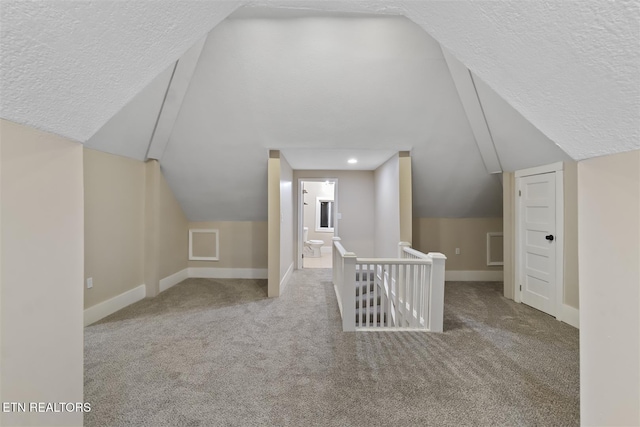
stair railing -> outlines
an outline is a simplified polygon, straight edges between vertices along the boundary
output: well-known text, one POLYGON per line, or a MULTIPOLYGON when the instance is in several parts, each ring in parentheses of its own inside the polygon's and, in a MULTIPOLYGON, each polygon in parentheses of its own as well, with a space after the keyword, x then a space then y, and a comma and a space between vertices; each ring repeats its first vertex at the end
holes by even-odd
POLYGON ((339 237, 334 237, 333 266, 333 281, 343 322, 343 331, 370 330, 423 330, 442 333, 444 294, 444 270, 446 257, 439 253, 424 254, 411 248, 407 242, 399 243, 399 258, 357 258, 355 254, 345 250, 339 237))

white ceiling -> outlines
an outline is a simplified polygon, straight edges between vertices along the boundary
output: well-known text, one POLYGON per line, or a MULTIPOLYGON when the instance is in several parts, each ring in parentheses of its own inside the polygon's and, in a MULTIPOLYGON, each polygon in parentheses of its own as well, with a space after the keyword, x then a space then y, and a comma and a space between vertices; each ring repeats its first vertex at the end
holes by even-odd
POLYGON ((376 169, 398 152, 399 148, 391 149, 325 149, 303 148, 289 148, 280 151, 294 171, 295 170, 374 170, 376 169), (349 163, 350 158, 356 160, 356 163, 349 163))
POLYGON ((414 177, 414 209, 417 216, 498 216, 501 190, 497 177, 487 174, 438 42, 472 70, 476 89, 503 170, 513 170, 570 158, 562 150, 579 159, 640 148, 640 42, 638 36, 639 3, 587 1, 577 2, 299 1, 211 1, 169 0, 161 2, 25 2, 6 0, 0 2, 1 117, 75 139, 102 150, 143 160, 149 145, 159 104, 166 94, 170 70, 185 51, 210 31, 175 123, 163 123, 163 128, 174 129, 161 161, 166 177, 191 220, 266 218, 266 161, 268 149, 281 149, 290 162, 305 168, 303 150, 319 161, 338 160, 326 150, 355 150, 369 154, 411 149, 414 177), (242 5, 230 20, 217 24, 242 5))

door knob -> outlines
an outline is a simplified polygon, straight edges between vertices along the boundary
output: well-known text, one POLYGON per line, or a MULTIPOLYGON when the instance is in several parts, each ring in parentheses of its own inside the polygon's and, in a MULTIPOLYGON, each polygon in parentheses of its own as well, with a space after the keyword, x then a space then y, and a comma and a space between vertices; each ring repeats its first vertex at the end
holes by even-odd
POLYGON ((546 240, 552 241, 554 240, 554 236, 550 234, 551 235, 547 235, 546 238, 545 236, 546 240))

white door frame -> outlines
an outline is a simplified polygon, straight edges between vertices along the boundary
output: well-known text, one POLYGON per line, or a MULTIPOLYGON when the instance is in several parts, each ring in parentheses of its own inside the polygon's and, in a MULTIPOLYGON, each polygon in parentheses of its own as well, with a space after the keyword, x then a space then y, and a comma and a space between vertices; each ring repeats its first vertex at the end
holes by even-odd
POLYGON ((304 247, 303 236, 303 209, 304 203, 302 182, 306 181, 323 182, 329 181, 334 183, 334 201, 333 206, 334 228, 334 236, 338 236, 339 218, 338 211, 338 178, 306 178, 298 178, 297 188, 298 200, 298 221, 297 246, 298 248, 296 266, 295 268, 299 269, 303 269, 303 260, 302 256, 304 247))
POLYGON ((528 176, 550 173, 555 173, 556 221, 556 233, 555 237, 556 245, 556 275, 555 279, 556 283, 556 319, 560 321, 563 315, 564 294, 564 221, 563 162, 558 162, 553 164, 520 170, 515 172, 515 183, 513 196, 515 201, 515 248, 514 252, 515 258, 515 265, 514 298, 515 302, 522 303, 521 280, 521 273, 523 269, 523 255, 521 252, 520 239, 520 199, 519 195, 520 187, 520 178, 528 176))

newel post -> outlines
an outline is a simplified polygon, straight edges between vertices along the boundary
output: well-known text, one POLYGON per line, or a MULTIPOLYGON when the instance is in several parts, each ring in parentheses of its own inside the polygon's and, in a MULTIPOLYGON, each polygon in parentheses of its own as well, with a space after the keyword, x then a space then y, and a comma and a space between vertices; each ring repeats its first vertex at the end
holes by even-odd
POLYGON ((355 331, 356 310, 355 306, 356 278, 356 255, 351 252, 344 253, 344 263, 342 283, 343 286, 341 291, 343 308, 343 314, 342 318, 343 326, 343 331, 355 331))
POLYGON ((407 247, 411 248, 411 244, 408 242, 401 241, 398 245, 398 258, 405 258, 404 252, 404 248, 407 247))
POLYGON ((441 253, 431 252, 427 254, 432 260, 432 265, 430 281, 431 282, 429 300, 429 330, 432 332, 443 332, 444 300, 445 268, 445 264, 446 256, 441 253))
POLYGON ((333 261, 332 276, 334 286, 340 286, 340 284, 338 276, 340 275, 340 270, 339 266, 342 262, 341 256, 339 252, 336 247, 335 243, 341 241, 341 238, 336 236, 332 238, 332 257, 333 261))

